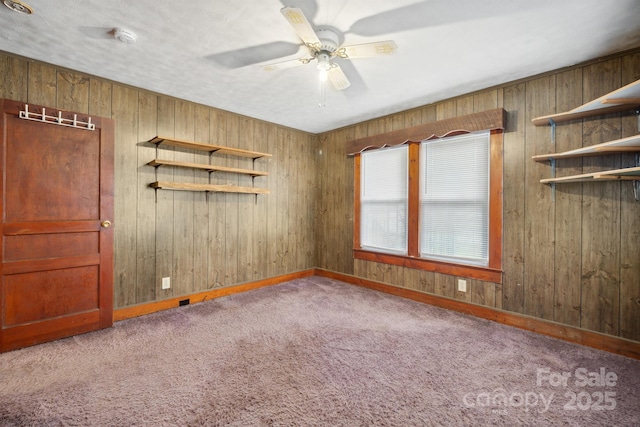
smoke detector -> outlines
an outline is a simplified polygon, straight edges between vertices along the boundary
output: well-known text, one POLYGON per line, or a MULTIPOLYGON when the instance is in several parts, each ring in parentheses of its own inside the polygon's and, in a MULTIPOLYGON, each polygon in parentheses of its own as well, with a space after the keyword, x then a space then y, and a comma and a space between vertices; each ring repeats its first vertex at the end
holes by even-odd
POLYGON ((113 34, 115 38, 121 42, 126 43, 135 43, 137 36, 133 31, 122 28, 114 28, 113 30, 113 34))
POLYGON ((28 15, 33 14, 33 8, 28 5, 25 3, 18 0, 3 0, 3 4, 10 9, 18 13, 20 13, 28 15))

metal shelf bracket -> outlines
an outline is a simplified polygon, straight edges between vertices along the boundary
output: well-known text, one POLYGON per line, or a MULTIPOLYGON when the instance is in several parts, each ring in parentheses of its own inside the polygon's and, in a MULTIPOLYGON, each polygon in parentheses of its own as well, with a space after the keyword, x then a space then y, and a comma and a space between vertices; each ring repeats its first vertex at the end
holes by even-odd
MULTIPOLYGON (((552 178, 556 178, 556 159, 550 157, 549 161, 551 170, 551 176, 552 178)), ((552 203, 555 203, 556 190, 556 186, 555 182, 550 184, 551 190, 551 199, 552 203)), ((553 126, 555 129, 555 124, 553 126)))
MULTIPOLYGON (((636 202, 640 202, 640 180, 634 180, 633 183, 634 198, 636 202)), ((640 153, 635 154, 635 164, 637 167, 640 166, 640 153)), ((640 126, 640 120, 639 122, 639 128, 640 126)))

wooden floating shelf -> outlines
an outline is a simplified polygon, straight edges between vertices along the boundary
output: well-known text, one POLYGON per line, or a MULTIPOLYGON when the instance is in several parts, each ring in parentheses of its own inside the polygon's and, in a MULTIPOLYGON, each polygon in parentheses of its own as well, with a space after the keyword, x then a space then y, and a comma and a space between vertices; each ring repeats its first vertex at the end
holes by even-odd
POLYGON ((559 153, 539 155, 533 156, 532 159, 539 162, 547 161, 552 159, 573 158, 610 154, 636 152, 640 152, 640 134, 630 137, 621 139, 563 152, 559 153))
POLYGON ((631 167, 633 168, 628 168, 577 175, 545 179, 540 180, 540 182, 546 184, 567 183, 586 182, 601 181, 624 180, 629 180, 633 181, 640 180, 640 167, 631 167))
POLYGON ((265 157, 271 157, 271 154, 221 146, 199 143, 180 139, 161 136, 157 136, 147 141, 157 145, 162 144, 177 147, 190 149, 212 153, 222 154, 255 159, 265 157))
POLYGON ((535 126, 546 126, 551 124, 600 115, 615 113, 629 110, 640 107, 640 80, 639 80, 616 90, 567 112, 538 117, 533 119, 532 122, 535 126))
POLYGON ((210 165, 197 163, 193 163, 159 159, 154 159, 146 165, 157 167, 160 166, 182 167, 187 168, 204 170, 210 172, 225 172, 243 174, 253 176, 268 176, 269 172, 246 169, 210 165))
POLYGON ((212 192, 240 193, 253 194, 269 194, 270 190, 265 188, 243 187, 231 185, 196 184, 190 183, 181 183, 157 181, 150 184, 150 186, 156 189, 175 190, 191 191, 212 192))

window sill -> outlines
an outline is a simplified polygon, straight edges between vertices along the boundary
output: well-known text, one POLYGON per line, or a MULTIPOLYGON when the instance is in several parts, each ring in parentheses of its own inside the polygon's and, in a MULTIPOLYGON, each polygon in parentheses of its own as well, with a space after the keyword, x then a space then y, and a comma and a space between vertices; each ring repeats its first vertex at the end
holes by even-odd
POLYGON ((488 267, 484 267, 449 263, 412 257, 373 252, 360 249, 354 249, 353 254, 356 259, 402 266, 409 268, 418 269, 446 274, 502 284, 502 270, 488 267))

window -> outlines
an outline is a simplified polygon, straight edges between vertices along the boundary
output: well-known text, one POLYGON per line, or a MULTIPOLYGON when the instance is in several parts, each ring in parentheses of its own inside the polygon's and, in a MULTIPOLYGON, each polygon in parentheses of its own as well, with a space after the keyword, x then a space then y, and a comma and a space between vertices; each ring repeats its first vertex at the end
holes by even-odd
POLYGON ((405 266, 501 283, 502 207, 502 130, 491 130, 407 143, 396 147, 368 150, 356 155, 356 195, 354 241, 354 257, 361 259, 405 266))
POLYGON ((363 154, 361 166, 362 175, 361 182, 361 247, 368 249, 403 254, 407 254, 408 180, 408 150, 406 145, 401 147, 371 151, 363 154))
POLYGON ((420 154, 420 257, 460 263, 486 266, 488 262, 489 173, 489 132, 478 133, 421 142, 420 154))

